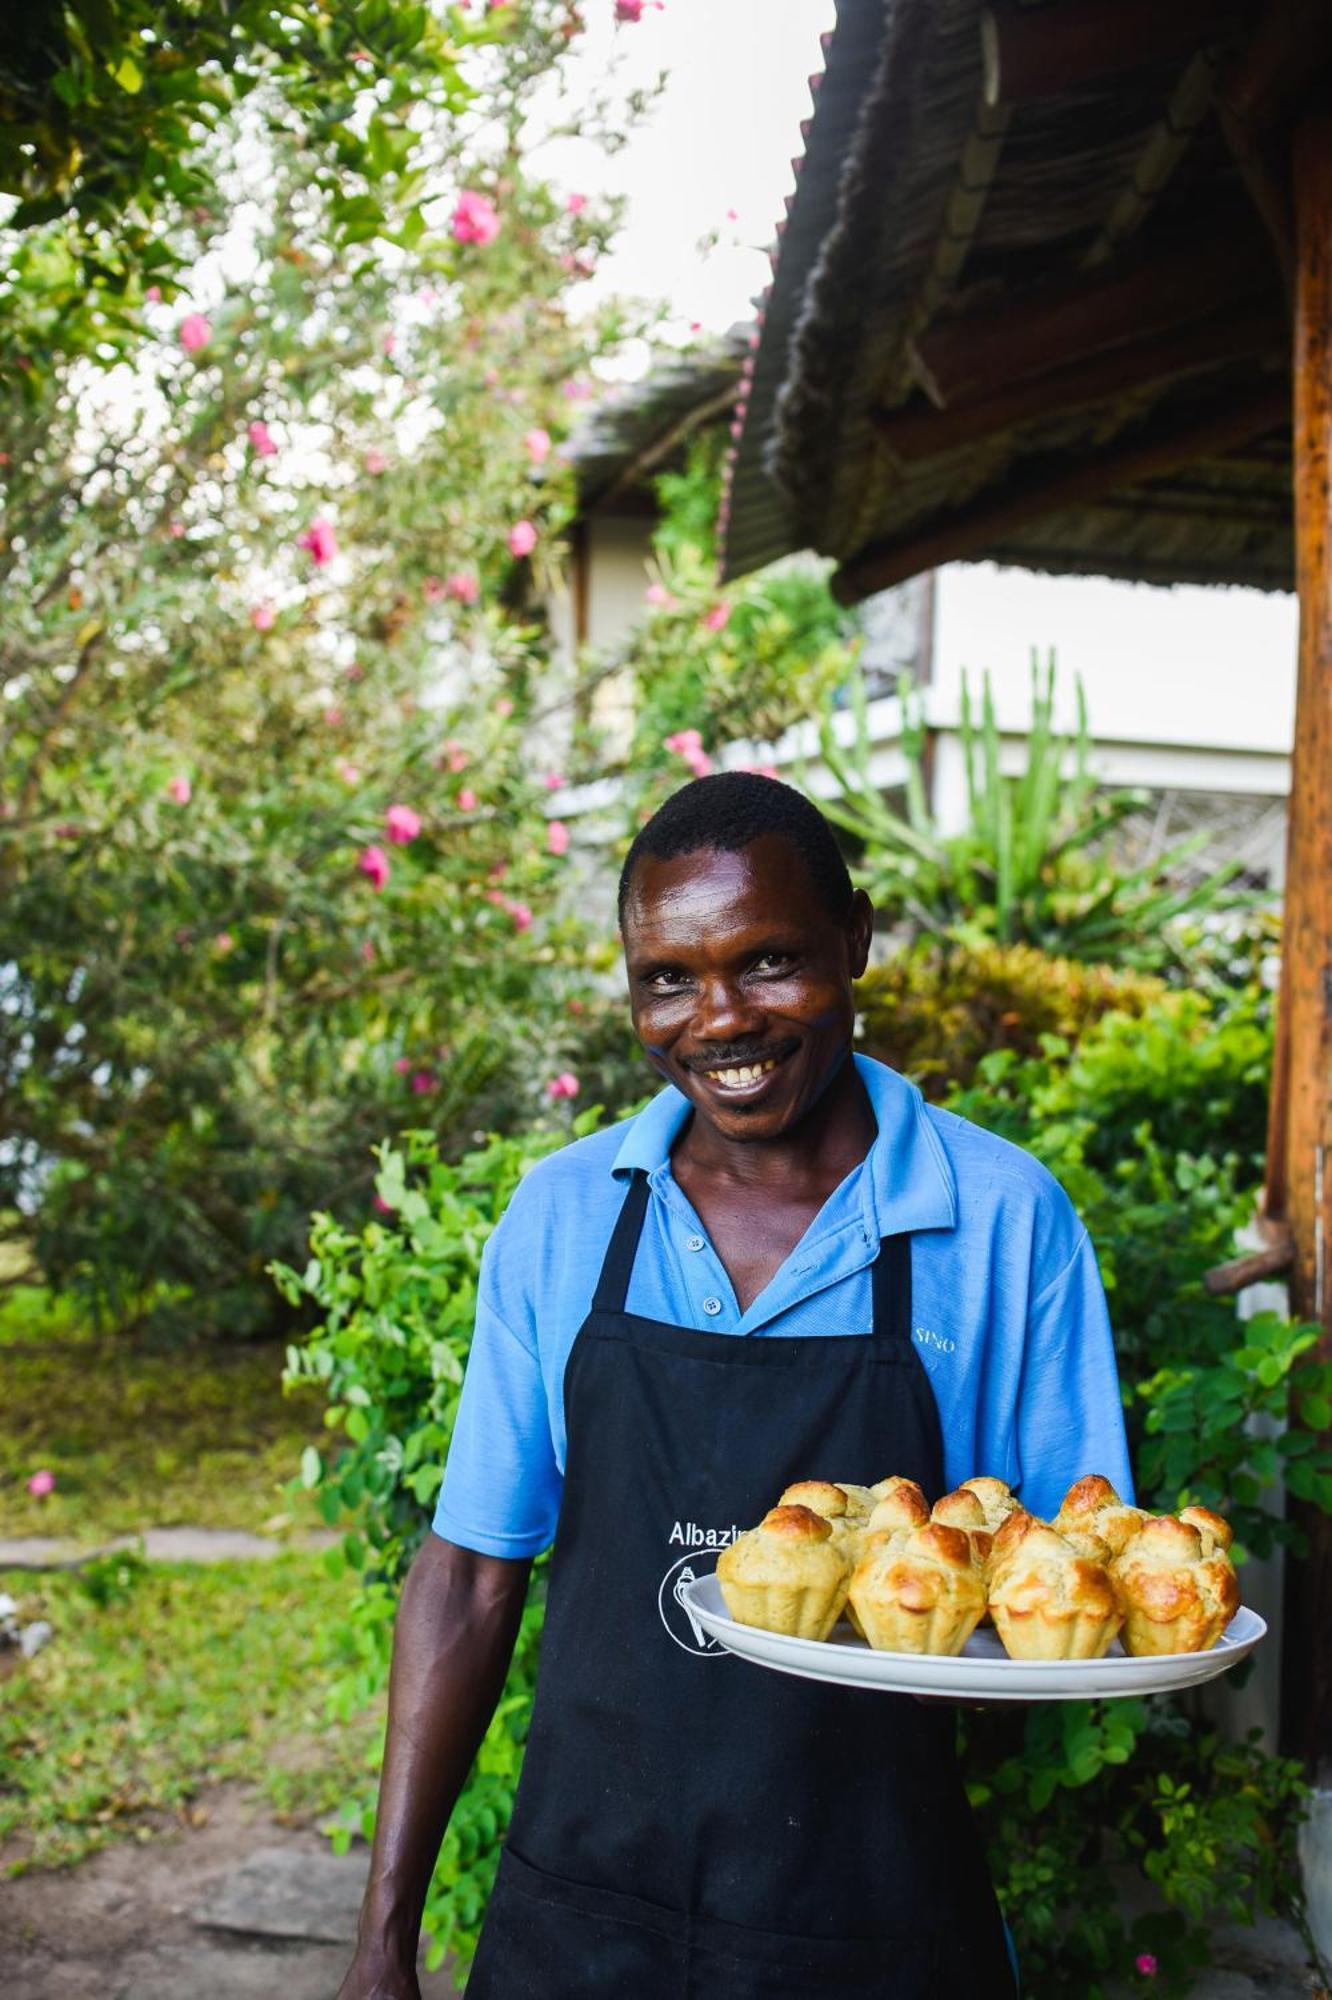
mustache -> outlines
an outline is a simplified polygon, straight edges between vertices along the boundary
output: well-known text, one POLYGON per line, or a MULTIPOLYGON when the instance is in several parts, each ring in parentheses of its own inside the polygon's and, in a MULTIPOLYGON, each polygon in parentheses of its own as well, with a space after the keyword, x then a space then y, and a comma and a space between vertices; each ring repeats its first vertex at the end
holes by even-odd
POLYGON ((743 1067, 756 1063, 783 1058, 794 1050, 797 1044, 793 1039, 778 1044, 752 1045, 729 1044, 719 1045, 705 1054, 683 1059, 681 1066, 689 1071, 703 1073, 712 1070, 743 1067))

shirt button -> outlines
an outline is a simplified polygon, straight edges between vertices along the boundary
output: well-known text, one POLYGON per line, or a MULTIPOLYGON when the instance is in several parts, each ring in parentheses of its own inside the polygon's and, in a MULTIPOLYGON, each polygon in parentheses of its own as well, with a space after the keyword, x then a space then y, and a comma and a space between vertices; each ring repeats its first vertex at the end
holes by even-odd
POLYGON ((704 1312, 710 1316, 715 1316, 722 1311, 722 1303, 720 1299, 714 1296, 709 1296, 702 1301, 704 1312))
POLYGON ((686 1240, 686 1249, 691 1252, 701 1252, 705 1246, 705 1239, 697 1234, 690 1234, 686 1240))

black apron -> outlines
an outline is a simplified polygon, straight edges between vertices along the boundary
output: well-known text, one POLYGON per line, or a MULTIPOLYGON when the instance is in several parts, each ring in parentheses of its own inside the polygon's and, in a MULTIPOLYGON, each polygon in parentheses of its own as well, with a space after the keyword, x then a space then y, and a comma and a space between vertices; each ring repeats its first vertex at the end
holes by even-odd
POLYGON ((626 1313, 624 1301, 650 1190, 635 1173, 564 1376, 567 1460, 532 1724, 510 1831, 467 1989, 469 2000, 806 2000, 835 1995, 897 2000, 1010 2000, 1015 1990, 1001 1920, 955 1760, 952 1712, 897 1697, 798 1679, 737 1660, 694 1624, 679 1594, 684 1581, 710 1570, 732 1534, 755 1524, 794 1479, 914 1477, 933 1501, 944 1489, 942 1441, 933 1392, 911 1338, 910 1236, 885 1237, 873 1269, 873 1335, 747 1338, 678 1327, 626 1313))

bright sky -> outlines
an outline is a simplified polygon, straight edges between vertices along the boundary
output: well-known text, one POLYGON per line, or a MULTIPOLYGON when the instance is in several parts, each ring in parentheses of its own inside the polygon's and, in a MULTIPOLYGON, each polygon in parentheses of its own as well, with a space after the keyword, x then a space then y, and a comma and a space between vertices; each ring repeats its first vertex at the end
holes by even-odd
POLYGON ((669 301, 673 330, 684 336, 692 320, 714 334, 751 315, 751 301, 769 280, 767 252, 793 180, 789 161, 802 150, 799 123, 812 112, 807 78, 823 66, 818 37, 834 22, 834 0, 665 0, 659 9, 649 1, 638 25, 614 26, 611 0, 586 0, 587 31, 569 71, 572 89, 591 91, 615 61, 618 84, 650 89, 663 69, 669 73, 665 93, 624 150, 609 158, 573 141, 550 148, 550 164, 560 184, 592 193, 624 193, 629 201, 620 244, 587 287, 590 294, 626 293, 669 301))

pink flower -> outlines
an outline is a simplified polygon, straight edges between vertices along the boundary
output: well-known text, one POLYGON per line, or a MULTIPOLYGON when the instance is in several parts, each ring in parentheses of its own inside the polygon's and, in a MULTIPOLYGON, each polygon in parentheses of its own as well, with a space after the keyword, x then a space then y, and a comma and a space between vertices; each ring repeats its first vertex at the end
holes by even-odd
POLYGON ((162 296, 161 287, 153 283, 145 291, 145 301, 151 303, 160 303, 162 296))
POLYGON ((460 243, 486 246, 495 240, 501 229, 501 220, 495 206, 486 195, 474 191, 464 191, 459 197, 452 216, 451 228, 454 239, 460 243))
POLYGON ((547 430, 537 426, 526 433, 523 441, 533 467, 543 465, 548 457, 552 448, 552 440, 547 430))
POLYGON ((521 519, 512 527, 507 538, 507 544, 510 554, 516 559, 521 559, 530 555, 537 544, 538 536, 536 528, 530 520, 521 519))
POLYGON ((423 593, 427 602, 435 603, 443 600, 446 594, 446 586, 440 579, 434 576, 430 576, 425 579, 423 587, 423 593))
POLYGON ((456 802, 459 810, 466 812, 470 812, 476 809, 479 802, 476 794, 469 788, 464 788, 459 791, 456 802))
POLYGON ((389 858, 383 847, 372 843, 362 851, 357 864, 359 871, 369 879, 377 894, 381 892, 389 880, 390 872, 389 858))
POLYGON ((320 516, 314 519, 309 526, 297 539, 297 546, 308 551, 316 567, 324 567, 338 555, 338 545, 334 528, 327 518, 320 516))
POLYGON ((733 223, 738 221, 738 212, 733 208, 728 208, 725 213, 725 219, 729 222, 733 223))
POLYGON ((366 471, 373 476, 379 476, 386 471, 389 461, 386 453, 378 447, 371 446, 365 453, 364 462, 366 471))
POLYGON ((358 663, 354 661, 345 670, 346 679, 351 683, 356 683, 364 679, 364 668, 358 663))
POLYGON ((408 1074, 412 1067, 411 1057, 403 1056, 395 1059, 393 1066, 395 1073, 402 1075, 408 1074))
POLYGON ((585 1012, 585 1003, 581 998, 573 997, 567 1003, 567 1011, 572 1015, 579 1016, 585 1012))
POLYGON ((235 941, 232 935, 226 931, 221 931, 214 936, 214 949, 220 957, 228 955, 235 948, 235 941))
POLYGON ((374 962, 376 955, 376 949, 374 943, 367 939, 361 944, 361 956, 364 963, 368 965, 374 962))
POLYGON ((588 202, 588 197, 585 193, 577 192, 570 192, 566 198, 565 208, 568 214, 576 216, 584 211, 588 202))
POLYGON ((391 332, 383 337, 382 350, 386 356, 391 357, 396 349, 396 336, 391 332))
POLYGON ((184 523, 178 520, 173 520, 169 525, 169 533, 172 539, 179 539, 185 536, 186 530, 184 523))
POLYGON ((191 781, 187 775, 179 774, 170 780, 166 788, 168 795, 178 804, 185 805, 190 802, 192 794, 191 781))
POLYGON ((278 447, 264 420, 254 420, 248 426, 247 435, 252 448, 259 457, 269 457, 277 455, 278 447))
POLYGON ((693 776, 697 778, 705 777, 712 774, 714 768, 712 759, 706 752, 686 753, 685 761, 693 776))
POLYGON ((547 849, 552 856, 561 857, 567 853, 570 840, 569 830, 566 824, 558 820, 550 820, 547 829, 547 849))
POLYGON ((54 1472, 44 1468, 34 1472, 27 1481, 27 1489, 32 1496, 39 1497, 47 1496, 55 1489, 56 1483, 54 1472))
POLYGON ((419 815, 410 807, 400 804, 392 804, 387 810, 385 817, 387 837, 392 844, 407 845, 421 833, 421 821, 419 815))
POLYGON ((330 706, 323 711, 323 720, 328 727, 339 727, 343 720, 343 712, 337 706, 330 706))
POLYGON ((580 1087, 578 1077, 567 1071, 558 1074, 546 1084, 546 1096, 553 1101, 576 1098, 580 1087))
POLYGON ((592 384, 580 378, 569 378, 562 384, 562 393, 566 400, 574 402, 588 400, 595 392, 592 384))
POLYGON ((210 341, 212 334, 211 322, 202 314, 193 312, 185 316, 179 327, 178 336, 182 348, 188 353, 195 353, 203 349, 210 341))
POLYGON ((726 628, 732 615, 733 605, 723 602, 712 607, 704 616, 702 622, 705 628, 712 632, 720 632, 726 628))
POLYGON ((781 775, 777 768, 771 764, 738 766, 736 768, 753 775, 757 775, 780 782, 781 775))
POLYGON ((361 776, 361 770, 355 763, 345 759, 339 759, 334 766, 335 772, 339 779, 346 784, 354 785, 360 782, 361 776))
POLYGON ((614 17, 617 22, 637 24, 641 22, 646 0, 615 0, 614 9, 614 17))
POLYGON ((351 52, 350 61, 358 65, 362 65, 369 64, 372 60, 370 54, 364 50, 358 50, 351 52))
POLYGON ((459 773, 466 768, 469 761, 468 754, 459 742, 454 739, 447 739, 443 746, 443 754, 440 762, 441 768, 445 767, 453 773, 459 773))
POLYGON ((255 629, 260 632, 269 632, 276 622, 276 612, 271 603, 265 602, 251 608, 250 621, 255 629))
POLYGON ((376 1212, 385 1215, 390 1215, 395 1212, 392 1204, 385 1200, 381 1195, 376 1192, 373 1197, 372 1206, 376 1212))
POLYGON ((411 1075, 410 1088, 413 1093, 419 1095, 430 1094, 436 1087, 436 1078, 432 1072, 424 1070, 411 1075))
POLYGON ((464 572, 456 572, 446 578, 444 588, 445 594, 448 598, 465 605, 475 604, 479 596, 479 583, 474 576, 464 572))
POLYGON ((1152 1977, 1158 1972, 1158 1961, 1153 1954, 1144 1952, 1138 1955, 1135 1961, 1135 1970, 1144 1977, 1152 1977))
POLYGON ((566 783, 564 776, 557 772, 548 772, 544 777, 542 781, 547 790, 553 792, 563 789, 566 783))
POLYGON ((514 702, 509 696, 500 696, 495 703, 495 711, 498 716, 506 719, 514 713, 514 702))
POLYGON ((644 601, 655 608, 664 608, 672 605, 675 601, 667 588, 659 582, 653 582, 646 589, 644 593, 644 601))
POLYGON ((693 320, 689 322, 689 333, 696 335, 702 332, 702 322, 698 320, 693 320))
POLYGON ((517 931, 523 932, 530 928, 533 920, 533 914, 529 906, 521 902, 512 901, 506 904, 507 912, 517 931))
POLYGON ((687 729, 675 732, 664 739, 664 747, 668 750, 684 756, 695 754, 702 749, 701 733, 696 729, 687 729))

